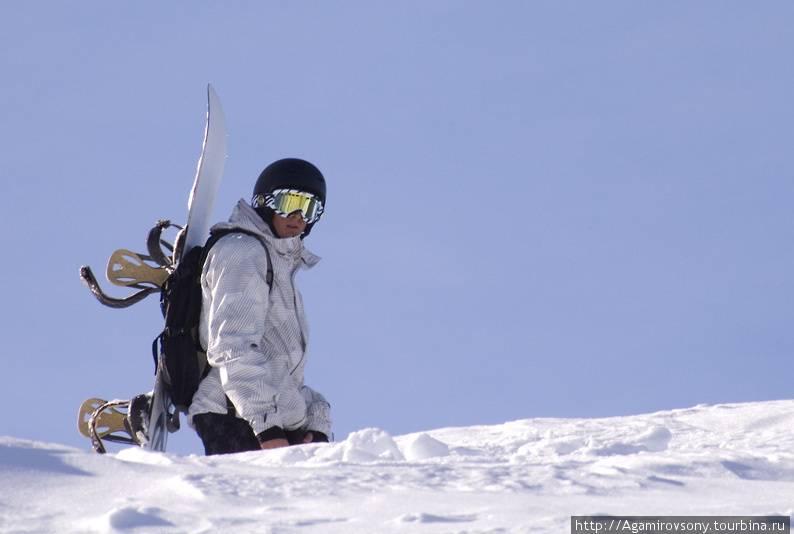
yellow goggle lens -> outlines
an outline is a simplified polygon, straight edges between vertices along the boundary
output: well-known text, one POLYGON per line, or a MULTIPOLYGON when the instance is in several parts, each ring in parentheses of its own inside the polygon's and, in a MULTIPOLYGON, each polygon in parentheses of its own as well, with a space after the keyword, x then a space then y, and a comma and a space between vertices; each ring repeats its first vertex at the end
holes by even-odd
POLYGON ((294 190, 276 190, 266 196, 264 200, 264 205, 271 208, 280 215, 286 217, 300 210, 303 219, 308 223, 316 222, 322 215, 323 211, 322 202, 314 195, 300 191, 294 190))

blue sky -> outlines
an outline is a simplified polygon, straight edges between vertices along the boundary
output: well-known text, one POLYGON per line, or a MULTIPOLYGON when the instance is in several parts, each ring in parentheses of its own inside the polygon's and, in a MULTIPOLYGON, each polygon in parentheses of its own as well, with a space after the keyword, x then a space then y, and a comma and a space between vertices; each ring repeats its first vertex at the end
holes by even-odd
MULTIPOLYGON (((229 132, 229 153, 214 220, 226 220, 238 198, 247 198, 262 167, 281 157, 303 157, 325 173, 329 189, 326 215, 306 243, 324 261, 299 277, 312 329, 307 380, 332 403, 337 440, 361 428, 378 427, 397 434, 450 426, 489 424, 534 417, 595 417, 641 413, 703 404, 791 398, 794 313, 794 158, 792 154, 794 74, 794 7, 784 2, 401 2, 69 3, 36 1, 4 4, 0 18, 0 65, 3 75, 0 150, 4 301, 0 315, 5 379, 0 392, 0 434, 88 447, 75 426, 78 405, 87 397, 126 398, 151 389, 153 366, 149 348, 162 323, 155 297, 124 311, 99 305, 77 278, 84 263, 101 275, 111 252, 121 247, 143 252, 146 232, 161 217, 182 223, 204 132, 207 83, 213 84, 224 106, 229 132)), ((191 430, 173 435, 171 451, 185 453, 201 451, 191 430)), ((128 293, 103 283, 117 297, 128 293)))

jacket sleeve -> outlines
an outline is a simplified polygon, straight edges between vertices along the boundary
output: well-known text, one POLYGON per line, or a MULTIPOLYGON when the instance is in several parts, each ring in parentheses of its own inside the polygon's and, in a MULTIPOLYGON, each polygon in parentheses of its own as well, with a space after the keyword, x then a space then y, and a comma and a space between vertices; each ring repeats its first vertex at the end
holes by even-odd
POLYGON ((268 312, 267 253, 254 237, 238 234, 224 237, 216 243, 208 255, 202 277, 204 319, 206 326, 207 357, 211 365, 219 368, 223 389, 241 416, 249 422, 256 434, 281 424, 276 408, 277 384, 273 383, 274 376, 260 344, 264 334, 265 318, 268 312))
POLYGON ((301 394, 303 395, 307 408, 307 430, 321 432, 330 438, 332 436, 331 432, 332 422, 330 416, 330 405, 323 395, 304 385, 301 389, 301 394))

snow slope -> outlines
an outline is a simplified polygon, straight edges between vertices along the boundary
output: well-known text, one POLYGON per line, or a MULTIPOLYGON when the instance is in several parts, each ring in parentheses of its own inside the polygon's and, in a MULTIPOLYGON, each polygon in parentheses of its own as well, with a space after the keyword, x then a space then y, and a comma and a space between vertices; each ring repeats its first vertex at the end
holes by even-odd
POLYGON ((753 403, 707 406, 634 416, 599 419, 529 419, 493 426, 442 429, 394 438, 381 429, 362 429, 340 442, 219 457, 183 457, 123 447, 103 457, 86 450, 0 437, 0 533, 306 533, 489 533, 570 532, 571 515, 794 515, 794 400, 753 403))

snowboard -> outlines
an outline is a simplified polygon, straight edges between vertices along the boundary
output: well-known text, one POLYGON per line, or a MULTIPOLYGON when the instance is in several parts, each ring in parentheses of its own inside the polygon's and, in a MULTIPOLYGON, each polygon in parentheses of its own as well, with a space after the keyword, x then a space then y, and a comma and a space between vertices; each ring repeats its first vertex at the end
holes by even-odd
MULTIPOLYGON (((202 246, 208 238, 216 199, 223 173, 227 152, 227 129, 224 114, 218 97, 212 86, 208 84, 208 108, 204 142, 202 152, 188 202, 188 214, 187 223, 181 235, 177 237, 174 255, 174 267, 178 265, 180 258, 196 246, 202 246)), ((158 363, 154 387, 152 394, 148 441, 142 444, 144 448, 156 451, 166 451, 168 431, 176 431, 179 427, 179 417, 164 386, 162 366, 158 363)))
MULTIPOLYGON (((137 254, 125 249, 116 251, 108 261, 107 278, 112 284, 139 289, 136 293, 125 298, 115 298, 107 295, 100 287, 90 268, 84 265, 80 270, 81 278, 101 304, 115 308, 126 308, 159 291, 168 274, 178 266, 180 260, 195 246, 203 246, 208 238, 216 199, 223 173, 227 151, 227 127, 220 101, 212 86, 208 85, 208 99, 207 118, 203 146, 192 188, 189 194, 187 224, 180 230, 173 247, 161 239, 162 230, 171 226, 170 220, 159 221, 149 234, 147 241, 148 254, 137 254), (172 253, 170 259, 162 250, 163 245, 172 253)), ((106 452, 102 440, 124 443, 139 443, 142 447, 155 451, 166 451, 168 433, 179 429, 179 416, 165 388, 161 361, 156 361, 156 373, 154 387, 150 394, 141 395, 129 401, 115 400, 109 402, 94 398, 86 400, 81 406, 78 418, 78 428, 82 434, 92 440, 93 449, 97 452, 106 452)))

